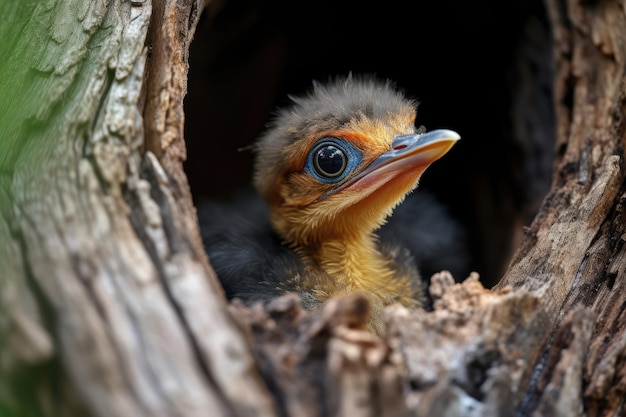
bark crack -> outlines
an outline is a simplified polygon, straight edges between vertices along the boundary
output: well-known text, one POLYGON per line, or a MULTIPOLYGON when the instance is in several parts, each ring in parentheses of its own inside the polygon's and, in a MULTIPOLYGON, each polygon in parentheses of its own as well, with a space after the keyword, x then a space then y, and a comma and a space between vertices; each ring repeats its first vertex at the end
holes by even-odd
POLYGON ((135 232, 144 246, 157 271, 160 284, 163 289, 190 344, 196 361, 203 376, 218 394, 224 407, 228 409, 229 414, 233 415, 237 414, 231 404, 223 400, 226 396, 212 374, 208 365, 205 360, 198 342, 181 307, 173 294, 167 279, 166 265, 176 253, 184 251, 184 247, 174 223, 170 199, 164 194, 158 179, 150 163, 144 159, 141 170, 141 178, 150 184, 150 196, 159 208, 162 226, 170 252, 165 259, 156 247, 152 237, 146 232, 145 228, 150 226, 143 217, 143 211, 137 193, 128 186, 124 186, 123 198, 131 209, 131 224, 135 232))

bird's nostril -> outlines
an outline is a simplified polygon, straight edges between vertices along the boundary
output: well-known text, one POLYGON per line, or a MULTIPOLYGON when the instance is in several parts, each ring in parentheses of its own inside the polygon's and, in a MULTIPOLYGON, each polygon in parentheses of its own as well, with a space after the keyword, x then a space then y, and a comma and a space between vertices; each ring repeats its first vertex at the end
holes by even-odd
POLYGON ((400 144, 402 145, 398 145, 393 148, 393 150, 400 150, 405 148, 408 146, 405 144, 400 144))

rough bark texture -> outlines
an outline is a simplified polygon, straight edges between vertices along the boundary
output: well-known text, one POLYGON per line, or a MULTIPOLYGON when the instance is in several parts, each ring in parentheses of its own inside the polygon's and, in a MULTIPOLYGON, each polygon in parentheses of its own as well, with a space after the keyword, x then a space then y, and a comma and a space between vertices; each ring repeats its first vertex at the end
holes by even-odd
POLYGON ((554 30, 556 71, 555 86, 555 104, 557 115, 557 157, 552 188, 498 287, 508 287, 539 296, 548 319, 544 324, 539 360, 529 363, 533 368, 520 409, 526 415, 536 410, 540 414, 576 415, 583 412, 591 416, 623 414, 626 391, 625 357, 626 323, 626 297, 624 261, 624 191, 624 77, 626 30, 624 2, 566 3, 548 1, 547 5, 554 30))
POLYGON ((552 187, 499 285, 485 290, 475 274, 458 284, 445 272, 432 277, 433 312, 411 311, 395 306, 387 310, 388 333, 381 340, 364 331, 367 303, 355 295, 331 301, 320 313, 303 312, 294 298, 285 295, 265 308, 227 305, 201 247, 192 200, 182 166, 185 155, 182 102, 186 90, 187 52, 200 11, 207 5, 191 1, 56 1, 1 4, 2 15, 21 23, 11 30, 0 28, 4 40, 0 63, 5 99, 0 99, 0 121, 4 127, 0 151, 0 414, 42 416, 203 416, 207 415, 380 416, 412 415, 423 416, 610 416, 626 414, 626 262, 624 198, 624 72, 626 68, 626 5, 623 1, 573 2, 546 0, 554 33, 557 138, 555 173, 552 187))
MULTIPOLYGON (((218 286, 199 243, 195 214, 181 164, 184 154, 182 101, 185 91, 186 53, 201 4, 196 2, 104 1, 80 1, 29 5, 21 37, 16 40, 13 52, 33 51, 32 62, 17 61, 12 70, 33 85, 28 93, 42 98, 28 102, 12 139, 22 147, 3 165, 2 258, 2 373, 0 403, 5 411, 35 415, 157 416, 222 414, 274 415, 274 401, 261 381, 244 338, 234 326, 218 286)), ((15 4, 3 8, 28 7, 15 4)))

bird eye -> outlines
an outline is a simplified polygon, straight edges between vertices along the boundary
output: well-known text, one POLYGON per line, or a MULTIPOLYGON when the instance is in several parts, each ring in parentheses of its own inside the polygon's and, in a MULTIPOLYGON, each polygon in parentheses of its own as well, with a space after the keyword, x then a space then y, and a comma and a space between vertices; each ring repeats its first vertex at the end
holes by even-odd
POLYGON ((326 184, 335 184, 340 182, 347 176, 356 169, 362 159, 362 154, 359 150, 347 140, 342 138, 327 136, 317 141, 308 154, 304 170, 316 180, 326 184))
POLYGON ((340 176, 345 171, 347 164, 347 157, 344 151, 334 144, 329 143, 318 146, 316 149, 313 156, 313 162, 315 170, 320 176, 328 178, 334 178, 340 176))

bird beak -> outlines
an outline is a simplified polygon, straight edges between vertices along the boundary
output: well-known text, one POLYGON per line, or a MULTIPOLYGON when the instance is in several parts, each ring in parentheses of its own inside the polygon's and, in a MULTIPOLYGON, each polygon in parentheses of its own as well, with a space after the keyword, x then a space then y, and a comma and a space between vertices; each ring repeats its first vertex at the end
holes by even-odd
POLYGON ((349 189, 357 191, 366 190, 373 191, 400 175, 408 174, 416 181, 429 166, 448 152, 451 148, 460 138, 459 134, 451 130, 442 129, 421 134, 403 135, 397 136, 393 139, 391 149, 375 159, 359 173, 338 187, 322 196, 318 201, 344 189, 349 189))

